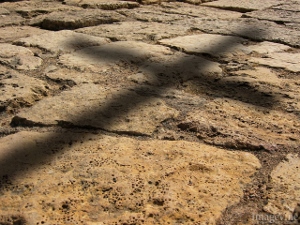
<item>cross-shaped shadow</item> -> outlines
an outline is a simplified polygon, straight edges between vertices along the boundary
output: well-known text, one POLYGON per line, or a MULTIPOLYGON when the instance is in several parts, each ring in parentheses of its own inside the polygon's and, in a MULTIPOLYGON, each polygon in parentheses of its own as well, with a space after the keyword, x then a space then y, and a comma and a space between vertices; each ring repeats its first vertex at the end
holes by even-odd
MULTIPOLYGON (((89 133, 75 132, 69 133, 55 132, 37 142, 26 145, 21 144, 17 147, 0 155, 0 167, 1 189, 5 186, 7 182, 12 181, 17 177, 21 176, 25 173, 29 172, 37 167, 54 159, 57 153, 61 153, 69 148, 72 140, 83 140, 89 138, 89 133)), ((197 63, 201 62, 201 58, 196 56, 180 58, 168 65, 171 71, 167 71, 161 79, 161 85, 158 87, 141 85, 128 92, 117 97, 106 103, 104 107, 96 108, 87 115, 77 115, 76 124, 82 124, 84 118, 93 118, 100 114, 108 114, 112 115, 104 122, 109 123, 113 121, 115 117, 125 114, 143 102, 163 93, 168 88, 174 88, 174 85, 182 83, 186 76, 182 76, 186 68, 194 68, 197 63), (120 104, 125 105, 128 103, 129 107, 125 107, 111 113, 111 106, 120 104), (138 99, 133 96, 133 92, 141 94, 143 97, 138 99), (174 73, 174 68, 177 68, 181 71, 178 73, 174 73)), ((225 95, 228 90, 236 89, 235 93, 231 95, 231 97, 254 105, 266 107, 272 107, 275 101, 275 98, 266 93, 257 90, 253 87, 245 86, 240 86, 238 83, 219 80, 215 80, 215 78, 203 73, 199 75, 200 78, 208 88, 215 90, 220 95, 225 95)), ((129 49, 116 48, 105 51, 97 50, 97 48, 89 48, 85 51, 82 51, 82 57, 92 57, 100 61, 106 59, 113 61, 120 57, 134 64, 138 64, 140 62, 134 62, 133 58, 138 58, 138 53, 129 49)), ((230 52, 236 43, 230 43, 229 39, 224 38, 224 42, 220 45, 223 48, 217 47, 211 50, 215 52, 223 53, 230 52)), ((147 68, 147 71, 154 76, 158 76, 165 65, 156 64, 147 68)), ((74 46, 81 45, 86 40, 69 40, 69 46, 74 46)), ((208 60, 207 63, 198 65, 203 69, 210 66, 208 60)), ((194 71, 195 74, 200 71, 194 71)), ((19 125, 14 123, 12 125, 19 125)))

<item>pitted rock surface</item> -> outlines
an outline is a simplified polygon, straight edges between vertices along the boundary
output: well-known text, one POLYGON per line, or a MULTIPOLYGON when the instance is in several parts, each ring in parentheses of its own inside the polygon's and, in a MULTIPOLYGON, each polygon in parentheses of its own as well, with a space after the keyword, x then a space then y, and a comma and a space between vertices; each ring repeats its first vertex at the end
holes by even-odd
POLYGON ((23 47, 13 45, 4 43, 0 43, 0 63, 4 65, 6 65, 12 68, 20 70, 33 70, 38 68, 42 63, 42 59, 38 57, 34 56, 34 53, 28 49, 23 47))
POLYGON ((82 127, 86 126, 91 127, 104 129, 110 131, 151 135, 162 121, 176 117, 179 112, 166 106, 163 101, 153 98, 147 100, 134 92, 127 89, 111 89, 97 85, 83 84, 85 85, 74 87, 71 91, 66 91, 60 95, 46 99, 38 103, 33 107, 18 114, 13 121, 19 125, 23 123, 42 124, 46 126, 62 123, 82 127), (135 99, 135 102, 131 102, 131 99, 135 99), (27 119, 24 122, 21 118, 27 119), (80 116, 82 114, 87 116, 80 116))
POLYGON ((114 0, 18 0, 14 1, 4 0, 0 2, 0 224, 8 225, 43 224, 129 225, 156 224, 209 224, 214 225, 237 224, 299 224, 300 207, 299 194, 300 100, 300 44, 299 1, 269 0, 264 1, 248 0, 185 0, 181 1, 157 0, 124 1, 114 0))
MULTIPOLYGON (((30 163, 27 159, 33 157, 40 161, 35 164, 36 169, 29 172, 24 176, 16 178, 15 182, 6 186, 2 190, 0 210, 21 215, 28 223, 57 224, 91 224, 99 221, 103 224, 119 224, 130 223, 145 224, 174 223, 179 222, 189 224, 215 223, 215 218, 219 217, 223 209, 239 201, 243 191, 243 187, 249 182, 252 175, 260 166, 258 159, 250 153, 225 151, 208 145, 183 141, 140 141, 129 138, 97 135, 89 135, 88 140, 72 133, 63 134, 28 132, 21 132, 1 139, 1 160, 13 152, 18 152, 19 162, 30 163), (42 139, 46 139, 50 136, 57 143, 66 141, 66 136, 71 145, 63 148, 58 155, 53 154, 48 146, 38 142, 42 139), (50 164, 41 161, 36 157, 44 158, 43 155, 54 158, 50 164), (30 148, 21 150, 21 146, 30 146, 30 148), (7 142, 16 143, 8 146, 7 142), (21 195, 25 196, 21 199, 17 197, 21 195)), ((60 148, 62 147, 54 143, 50 149, 60 148)))

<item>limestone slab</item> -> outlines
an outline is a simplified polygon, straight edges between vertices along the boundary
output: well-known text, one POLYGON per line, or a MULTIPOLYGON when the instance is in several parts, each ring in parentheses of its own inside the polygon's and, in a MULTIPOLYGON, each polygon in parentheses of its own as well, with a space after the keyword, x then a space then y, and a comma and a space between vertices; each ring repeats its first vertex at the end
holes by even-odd
POLYGON ((282 68, 289 71, 295 72, 299 72, 300 70, 300 53, 279 52, 278 52, 270 54, 268 54, 267 57, 261 58, 259 58, 253 57, 248 60, 251 62, 257 63, 261 65, 266 65, 272 67, 278 68, 282 68))
POLYGON ((251 49, 251 51, 264 55, 271 54, 277 52, 282 52, 287 51, 292 49, 291 47, 286 45, 272 42, 264 41, 265 42, 260 42, 260 43, 249 46, 249 49, 251 49))
POLYGON ((175 47, 189 53, 193 53, 208 54, 217 57, 231 57, 250 53, 250 50, 242 44, 246 40, 238 37, 228 36, 209 34, 202 34, 198 35, 194 35, 178 37, 170 39, 160 40, 159 43, 172 47, 175 47))
POLYGON ((62 53, 71 52, 85 47, 102 45, 109 42, 109 40, 105 38, 91 36, 74 32, 66 30, 64 31, 60 31, 56 32, 50 31, 40 35, 34 35, 26 38, 22 38, 14 42, 15 44, 20 45, 27 47, 37 47, 43 50, 53 53, 62 53))
POLYGON ((150 7, 143 7, 132 9, 121 9, 117 11, 126 16, 127 18, 131 18, 135 20, 146 22, 155 22, 167 24, 179 20, 183 20, 189 18, 190 16, 182 14, 183 15, 179 15, 168 13, 163 11, 161 7, 157 5, 154 5, 150 7))
POLYGON ((268 0, 261 2, 263 1, 249 0, 238 0, 240 1, 232 0, 217 0, 219 1, 208 2, 210 3, 205 3, 202 5, 208 6, 221 8, 234 10, 242 12, 252 11, 255 10, 259 10, 271 7, 271 6, 280 5, 278 4, 285 2, 282 0, 268 0))
POLYGON ((64 11, 72 9, 75 10, 79 10, 80 8, 75 7, 71 6, 67 6, 58 2, 52 1, 29 1, 31 2, 27 2, 27 4, 21 5, 20 6, 15 8, 14 11, 15 11, 21 15, 26 18, 30 18, 45 14, 48 14, 55 11, 64 11))
MULTIPOLYGON (((299 135, 299 131, 297 131, 300 125, 295 115, 288 115, 281 112, 271 111, 267 114, 262 110, 258 110, 258 108, 250 104, 242 103, 232 99, 224 98, 218 98, 210 102, 208 102, 200 109, 189 112, 184 120, 178 124, 178 127, 184 130, 195 132, 199 138, 204 140, 207 143, 231 148, 244 149, 254 149, 259 150, 264 149, 272 151, 278 148, 278 145, 282 144, 287 146, 300 143, 298 141, 294 142, 299 135)), ((233 77, 234 81, 238 83, 239 77, 233 77)), ((186 86, 192 86, 192 84, 186 84, 186 86)))
POLYGON ((108 24, 110 25, 105 24, 97 26, 89 27, 78 29, 75 31, 82 33, 95 36, 110 38, 114 40, 123 41, 144 41, 151 42, 159 40, 164 38, 168 38, 173 37, 179 35, 183 35, 187 33, 190 28, 178 25, 165 24, 154 22, 150 22, 146 24, 144 22, 136 21, 125 21, 120 23, 108 24))
POLYGON ((132 223, 141 224, 163 224, 167 222, 173 224, 179 222, 186 224, 215 224, 220 216, 223 210, 239 201, 243 195, 243 188, 250 182, 253 175, 260 166, 259 160, 251 153, 226 151, 221 149, 203 144, 183 141, 144 141, 123 137, 115 137, 89 134, 85 137, 77 133, 43 133, 23 131, 0 139, 0 160, 5 162, 5 169, 1 163, 1 172, 10 170, 14 177, 7 176, 9 182, 2 187, 0 211, 2 221, 9 221, 9 215, 22 218, 29 224, 41 223, 46 224, 75 224, 84 222, 86 224, 128 224, 132 223), (12 162, 15 157, 19 157, 14 163, 8 164, 7 160, 12 162))
POLYGON ((291 46, 300 47, 300 35, 299 31, 280 25, 270 21, 263 21, 255 19, 250 19, 240 18, 242 19, 222 20, 215 20, 195 19, 183 21, 177 21, 174 23, 182 24, 196 28, 207 33, 219 34, 232 35, 236 35, 258 41, 267 41, 283 43, 291 46))
POLYGON ((279 163, 277 167, 271 172, 271 183, 272 187, 268 194, 268 204, 264 208, 265 211, 272 214, 280 216, 296 224, 297 222, 299 210, 300 202, 300 185, 300 161, 299 157, 295 154, 288 154, 285 160, 279 163))
POLYGON ((276 9, 285 10, 289 11, 300 12, 300 6, 298 1, 296 0, 297 1, 292 1, 286 2, 277 6, 274 6, 271 8, 276 9))
POLYGON ((10 67, 13 68, 20 70, 33 70, 38 68, 42 63, 42 59, 38 57, 34 56, 34 53, 28 49, 24 47, 7 44, 3 43, 1 44, 0 45, 0 61, 1 63, 10 67))
POLYGON ((10 15, 0 15, 0 27, 10 26, 13 25, 21 25, 24 21, 25 23, 25 19, 18 15, 8 14, 10 15))
POLYGON ((222 19, 227 19, 240 18, 243 14, 239 12, 224 10, 218 8, 208 7, 204 7, 201 5, 196 6, 194 5, 189 5, 184 3, 178 2, 170 2, 166 3, 161 3, 165 7, 160 10, 164 12, 171 14, 186 15, 195 17, 211 19, 215 18, 222 19))
POLYGON ((114 10, 122 8, 130 8, 128 9, 139 7, 139 3, 137 2, 112 0, 107 1, 105 0, 82 0, 84 1, 80 1, 78 5, 85 8, 97 8, 107 10, 114 10))
POLYGON ((81 71, 104 72, 109 70, 113 67, 125 62, 148 76, 152 76, 154 78, 161 74, 161 80, 168 83, 170 81, 178 79, 187 80, 204 74, 207 75, 214 73, 220 74, 222 71, 219 64, 200 57, 192 56, 182 53, 173 51, 169 48, 159 45, 152 45, 141 42, 129 41, 120 41, 107 44, 102 46, 86 48, 69 54, 62 55, 60 58, 60 63, 69 68, 77 69, 81 71))
POLYGON ((37 28, 29 26, 7 26, 9 27, 4 27, 0 28, 0 42, 12 42, 20 38, 23 38, 28 37, 34 35, 39 35, 47 32, 49 32, 38 28, 37 28))
POLYGON ((15 112, 18 108, 26 106, 31 106, 37 101, 41 99, 46 96, 47 96, 48 92, 47 84, 43 81, 24 75, 12 70, 6 68, 0 65, 0 107, 1 111, 15 112))
POLYGON ((277 9, 265 9, 267 10, 262 10, 250 12, 246 14, 245 15, 249 17, 256 18, 262 20, 266 20, 278 22, 291 22, 300 23, 300 10, 298 11, 292 11, 277 9))
POLYGON ((5 15, 9 15, 10 13, 10 11, 2 7, 0 7, 0 16, 5 15))
MULTIPOLYGON (((25 119, 33 124, 56 125, 61 123, 65 123, 83 127, 86 126, 104 129, 109 131, 135 133, 148 135, 152 134, 160 123, 166 119, 176 117, 179 112, 166 106, 164 102, 156 98, 140 96, 133 91, 126 89, 111 89, 92 84, 85 84, 79 86, 73 87, 70 91, 66 91, 58 96, 48 98, 36 104, 31 108, 20 113, 17 116, 25 119)), ((15 122, 18 123, 17 117, 15 122)))
POLYGON ((56 11, 46 15, 43 19, 39 26, 44 29, 52 30, 56 31, 66 29, 74 29, 102 24, 109 24, 123 20, 124 16, 121 15, 114 11, 109 11, 97 9, 85 9, 81 10, 56 11))

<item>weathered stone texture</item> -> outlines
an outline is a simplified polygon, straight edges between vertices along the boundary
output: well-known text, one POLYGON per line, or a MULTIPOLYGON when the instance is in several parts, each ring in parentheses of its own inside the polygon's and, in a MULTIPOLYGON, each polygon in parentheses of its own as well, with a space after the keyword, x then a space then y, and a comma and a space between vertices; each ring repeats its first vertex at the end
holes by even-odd
POLYGON ((46 83, 37 79, 24 75, 12 70, 6 68, 0 65, 0 111, 4 111, 13 112, 17 111, 19 108, 26 106, 31 106, 37 101, 41 99, 47 95, 48 91, 46 83))
POLYGON ((271 176, 271 187, 268 194, 268 204, 264 208, 265 211, 274 215, 281 216, 286 220, 290 220, 292 224, 297 224, 298 220, 300 201, 300 186, 299 188, 300 180, 300 161, 298 156, 293 154, 288 154, 285 160, 279 163, 277 167, 272 171, 271 176))
POLYGON ((290 29, 282 25, 279 25, 273 22, 267 21, 262 21, 254 19, 245 19, 221 20, 190 19, 192 20, 180 21, 174 22, 183 25, 190 26, 205 32, 214 34, 235 35, 257 41, 269 41, 282 43, 290 45, 295 47, 300 46, 300 35, 298 31, 294 29, 290 29))
POLYGON ((47 31, 37 28, 29 26, 7 26, 9 27, 4 27, 0 28, 0 42, 12 42, 20 38, 29 37, 29 36, 42 34, 47 32, 47 31))
POLYGON ((238 0, 240 1, 232 0, 217 0, 219 1, 208 2, 210 3, 205 3, 202 5, 208 6, 221 8, 239 11, 242 12, 252 11, 255 10, 259 10, 267 8, 278 5, 285 2, 282 0, 267 0, 263 1, 249 0, 238 0))
POLYGON ((135 41, 154 42, 161 39, 166 38, 174 37, 178 35, 183 35, 189 32, 189 28, 187 27, 169 24, 164 24, 155 22, 151 22, 147 24, 143 22, 139 21, 126 21, 128 22, 123 22, 106 25, 108 24, 78 29, 75 31, 78 32, 90 35, 109 38, 113 40, 124 41, 135 41))
MULTIPOLYGON (((169 118, 173 118, 179 115, 177 111, 166 106, 163 101, 155 98, 147 98, 140 96, 134 92, 127 89, 114 89, 104 88, 98 85, 85 84, 87 85, 76 86, 72 90, 63 92, 61 95, 46 99, 27 110, 17 115, 17 116, 37 124, 52 125, 59 124, 60 122, 82 127, 87 126, 96 128, 100 128, 111 131, 127 133, 133 133, 149 135, 153 133, 158 125, 163 121, 169 118)), ((13 122, 17 124, 23 122, 17 118, 13 122)))
POLYGON ((1 45, 0 43, 0 63, 1 63, 15 69, 22 70, 30 70, 37 69, 42 63, 42 59, 35 56, 33 52, 26 48, 9 44, 2 43, 1 45))
POLYGON ((74 29, 102 24, 117 22, 123 20, 124 18, 123 16, 113 11, 98 10, 88 9, 83 10, 77 10, 59 11, 53 12, 45 16, 39 25, 41 28, 55 31, 59 30, 68 29, 74 29))
MULTIPOLYGON (((89 140, 72 133, 57 134, 51 133, 23 132, 0 139, 1 159, 7 155, 17 153, 19 157, 18 161, 31 165, 31 159, 38 157, 39 164, 35 170, 29 171, 2 190, 0 209, 2 213, 8 212, 13 215, 23 217, 27 223, 60 224, 73 223, 95 224, 96 223, 111 224, 138 223, 136 224, 175 223, 179 221, 185 224, 206 223, 215 224, 224 209, 239 201, 243 193, 243 187, 251 181, 251 177, 260 166, 258 159, 254 155, 243 152, 229 152, 207 145, 182 141, 140 141, 128 138, 96 135, 89 135, 89 140), (61 141, 72 143, 72 147, 66 146, 54 156, 51 150, 56 148, 61 141), (53 143, 50 150, 45 142, 40 142, 51 136, 53 143), (51 163, 44 163, 44 158, 56 157, 51 163), (23 157, 30 148, 29 155, 23 157)), ((14 170, 19 169, 17 164, 12 168, 6 168, 14 170)))
POLYGON ((44 34, 39 35, 35 35, 25 38, 21 38, 13 43, 27 47, 37 47, 43 50, 53 53, 65 53, 74 51, 86 47, 102 45, 109 42, 108 39, 81 34, 71 31, 63 31, 55 32, 49 31, 44 34))

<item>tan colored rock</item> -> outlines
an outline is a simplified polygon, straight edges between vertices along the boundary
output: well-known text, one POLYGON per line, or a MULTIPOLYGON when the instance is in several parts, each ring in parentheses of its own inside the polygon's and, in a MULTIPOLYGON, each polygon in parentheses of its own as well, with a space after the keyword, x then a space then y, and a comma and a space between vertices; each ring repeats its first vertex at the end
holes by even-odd
POLYGON ((298 203, 300 206, 300 184, 300 161, 299 157, 295 154, 288 154, 285 160, 278 164, 278 166, 272 171, 271 176, 271 182, 272 188, 268 194, 268 204, 264 208, 265 211, 274 215, 282 216, 286 220, 290 220, 295 224, 297 224, 297 215, 300 212, 296 210, 298 203))
POLYGON ((26 5, 22 5, 13 9, 24 17, 26 18, 30 18, 45 14, 48 14, 55 11, 64 11, 72 9, 75 10, 80 10, 80 8, 75 7, 71 6, 67 6, 58 2, 54 1, 50 2, 52 1, 27 1, 27 3, 26 5))
POLYGON ((171 108, 167 107, 163 101, 156 98, 152 98, 148 96, 144 97, 137 94, 133 91, 126 89, 116 89, 104 88, 99 85, 89 84, 73 87, 70 91, 66 91, 57 96, 49 98, 35 104, 32 108, 24 110, 18 114, 13 123, 17 125, 28 122, 19 119, 19 117, 24 118, 33 124, 53 125, 62 124, 71 124, 82 127, 86 126, 103 129, 116 132, 133 133, 151 135, 159 124, 163 121, 169 118, 173 118, 177 116, 178 112, 171 108))
POLYGON ((34 53, 28 49, 20 46, 17 46, 9 44, 2 43, 1 45, 0 43, 0 62, 3 64, 15 69, 22 70, 33 70, 38 68, 42 63, 42 59, 34 56, 34 53))
POLYGON ((271 151, 276 150, 279 145, 291 146, 296 145, 299 143, 297 136, 300 135, 299 130, 300 124, 297 119, 297 116, 271 110, 267 113, 250 104, 242 103, 232 99, 220 98, 211 102, 207 102, 201 110, 200 109, 189 112, 184 121, 178 124, 178 127, 184 130, 195 132, 199 138, 204 140, 205 142, 220 146, 232 148, 257 150, 264 149, 271 151))
POLYGON ((97 8, 107 10, 114 10, 122 8, 130 8, 128 9, 139 7, 139 3, 138 2, 130 1, 108 0, 110 1, 104 0, 83 0, 79 2, 78 5, 85 8, 97 8))
POLYGON ((173 37, 179 35, 183 35, 188 33, 189 28, 184 26, 151 22, 147 23, 138 21, 125 21, 120 23, 108 24, 110 25, 105 24, 97 26, 89 27, 78 29, 75 31, 82 33, 95 36, 110 38, 114 40, 123 41, 138 41, 153 42, 164 38, 168 38, 173 37))
POLYGON ((291 47, 286 45, 272 42, 265 41, 254 45, 252 45, 248 47, 252 50, 251 51, 264 55, 271 54, 277 52, 281 52, 293 49, 291 47))
POLYGON ((20 16, 11 14, 7 15, 0 15, 0 27, 2 27, 14 25, 20 25, 26 20, 20 16))
POLYGON ((181 49, 185 52, 189 53, 193 53, 208 54, 217 57, 235 57, 240 55, 249 54, 251 51, 246 47, 242 43, 246 40, 238 37, 220 35, 208 34, 201 34, 199 35, 193 35, 173 38, 171 39, 160 40, 159 43, 172 47, 177 47, 175 48, 181 49))
POLYGON ((300 12, 300 6, 297 1, 297 0, 296 1, 292 1, 284 2, 284 3, 277 6, 274 6, 271 8, 276 9, 285 10, 289 11, 300 12))
POLYGON ((26 38, 22 38, 14 42, 15 44, 20 45, 27 47, 37 47, 43 50, 45 50, 55 54, 63 52, 63 53, 70 52, 86 47, 102 45, 109 42, 109 40, 105 38, 96 37, 65 30, 66 31, 61 31, 55 32, 49 31, 44 34, 38 35, 34 35, 26 38))
MULTIPOLYGON (((230 79, 238 81, 239 80, 247 82, 252 83, 253 86, 255 86, 255 83, 260 83, 272 85, 279 87, 283 87, 284 85, 284 80, 279 78, 275 73, 271 71, 271 69, 264 67, 256 67, 252 70, 241 70, 235 71, 231 74, 238 75, 238 77, 236 76, 231 76, 223 79, 227 80, 231 80, 230 79)), ((260 49, 263 53, 265 50, 269 51, 266 49, 260 49)))
POLYGON ((0 7, 0 16, 7 15, 11 14, 10 13, 10 11, 4 8, 0 7))
POLYGON ((263 1, 249 0, 238 0, 240 1, 232 0, 217 0, 219 1, 208 2, 210 3, 205 3, 202 5, 214 7, 227 9, 234 10, 242 12, 252 11, 255 10, 259 10, 267 8, 278 5, 285 2, 282 0, 266 0, 262 2, 263 1))
POLYGON ((7 26, 9 27, 4 27, 0 28, 0 42, 12 42, 20 38, 23 38, 35 35, 39 35, 47 32, 49 32, 38 28, 37 28, 29 26, 7 26))
POLYGON ((169 13, 164 12, 161 6, 157 5, 153 5, 150 7, 143 7, 132 9, 121 9, 117 11, 128 18, 140 21, 147 22, 155 22, 167 24, 173 23, 175 21, 183 21, 190 17, 187 15, 180 15, 169 13))
POLYGON ((81 10, 55 11, 45 16, 40 25, 42 29, 54 30, 54 31, 66 29, 74 29, 91 26, 95 26, 101 24, 109 24, 114 22, 118 22, 124 19, 125 17, 116 12, 97 9, 83 9, 81 10))
POLYGON ((0 212, 2 219, 21 218, 29 224, 70 224, 122 224, 126 223, 147 224, 181 223, 188 224, 215 224, 223 210, 239 201, 243 194, 243 187, 251 181, 251 177, 260 166, 258 159, 251 153, 227 151, 203 144, 181 141, 141 141, 123 137, 115 137, 100 135, 89 135, 85 138, 75 133, 51 133, 27 132, 23 131, 0 139, 0 159, 5 162, 5 168, 0 171, 11 172, 7 178, 9 182, 2 187, 0 199, 0 212), (12 162, 15 156, 19 160, 12 162))
POLYGON ((167 3, 162 3, 163 9, 162 7, 161 11, 171 14, 186 15, 194 17, 211 19, 215 18, 216 19, 227 19, 240 18, 243 14, 239 12, 224 10, 218 8, 208 7, 204 7, 201 5, 197 6, 193 5, 189 5, 184 3, 178 2, 169 2, 167 3))
POLYGON ((12 70, 7 69, 0 65, 0 72, 1 76, 0 83, 0 111, 4 111, 15 112, 18 108, 26 106, 31 106, 37 101, 43 98, 48 93, 47 84, 43 81, 24 75, 12 70))
POLYGON ((81 71, 89 71, 102 73, 107 71, 119 64, 123 62, 130 64, 134 67, 138 67, 137 69, 148 76, 152 76, 154 79, 160 74, 165 74, 161 77, 161 81, 168 83, 171 80, 180 78, 184 80, 190 79, 194 77, 198 77, 204 74, 208 75, 214 73, 220 74, 222 70, 219 66, 219 64, 205 59, 204 58, 187 55, 179 52, 174 52, 169 48, 159 45, 152 45, 141 42, 127 41, 120 41, 97 47, 86 48, 69 54, 62 55, 60 58, 60 63, 70 68, 77 69, 81 71), (173 76, 177 73, 176 77, 173 76))
POLYGON ((262 20, 266 20, 278 22, 291 22, 300 23, 300 11, 294 11, 277 9, 265 9, 267 10, 262 10, 250 12, 246 14, 245 15, 252 18, 256 18, 262 20))
POLYGON ((261 41, 265 41, 278 42, 286 44, 291 46, 298 47, 300 46, 300 34, 298 30, 293 28, 286 27, 269 21, 263 21, 255 19, 250 18, 248 19, 244 18, 228 20, 207 19, 195 18, 196 19, 184 20, 185 21, 178 20, 173 23, 193 27, 198 29, 206 33, 219 34, 237 36, 244 37, 252 40, 261 41))
POLYGON ((274 53, 272 53, 267 55, 267 57, 263 58, 259 58, 253 57, 250 59, 248 60, 251 62, 276 68, 282 68, 289 71, 295 72, 299 72, 300 70, 300 53, 279 52, 278 52, 274 53))

